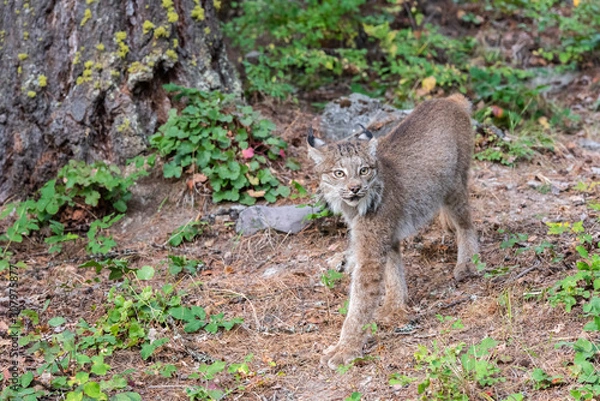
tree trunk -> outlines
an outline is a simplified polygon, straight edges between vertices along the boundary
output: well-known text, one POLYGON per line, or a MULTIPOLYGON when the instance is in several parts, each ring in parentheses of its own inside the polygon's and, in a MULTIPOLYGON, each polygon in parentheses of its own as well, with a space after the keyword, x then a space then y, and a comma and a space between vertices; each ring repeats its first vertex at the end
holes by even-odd
POLYGON ((219 90, 239 93, 241 89, 233 68, 227 60, 215 8, 221 4, 218 0, 3 0, 0 4, 0 190, 0 205, 11 196, 29 192, 53 176, 59 168, 72 158, 90 161, 100 159, 121 164, 145 149, 148 137, 165 121, 171 103, 161 85, 170 81, 204 90, 219 90))

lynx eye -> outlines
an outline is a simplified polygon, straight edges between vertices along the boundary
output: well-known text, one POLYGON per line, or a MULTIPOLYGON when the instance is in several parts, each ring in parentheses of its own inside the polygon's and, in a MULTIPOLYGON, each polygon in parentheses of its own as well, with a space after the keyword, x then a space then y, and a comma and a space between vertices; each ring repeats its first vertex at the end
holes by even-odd
POLYGON ((335 178, 343 178, 345 175, 344 171, 338 169, 333 171, 333 174, 335 178))
POLYGON ((362 167, 361 169, 360 167, 359 174, 362 175, 368 175, 370 172, 370 168, 368 167, 362 167))

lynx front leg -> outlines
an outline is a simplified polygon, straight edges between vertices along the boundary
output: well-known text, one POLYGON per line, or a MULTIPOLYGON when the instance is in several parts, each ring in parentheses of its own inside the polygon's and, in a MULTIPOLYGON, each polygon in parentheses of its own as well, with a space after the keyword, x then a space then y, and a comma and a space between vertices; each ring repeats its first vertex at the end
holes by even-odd
POLYGON ((406 310, 406 303, 408 299, 408 295, 401 255, 398 241, 396 242, 386 261, 384 276, 385 284, 385 294, 383 303, 378 312, 378 319, 384 323, 389 324, 393 322, 395 317, 404 317, 406 310))
POLYGON ((382 253, 376 254, 376 249, 362 253, 358 251, 356 264, 353 268, 348 313, 343 325, 339 341, 336 345, 328 348, 321 359, 321 364, 327 364, 332 370, 342 364, 348 364, 354 359, 361 356, 361 351, 365 338, 364 326, 371 322, 382 293, 385 257, 381 258, 382 253))

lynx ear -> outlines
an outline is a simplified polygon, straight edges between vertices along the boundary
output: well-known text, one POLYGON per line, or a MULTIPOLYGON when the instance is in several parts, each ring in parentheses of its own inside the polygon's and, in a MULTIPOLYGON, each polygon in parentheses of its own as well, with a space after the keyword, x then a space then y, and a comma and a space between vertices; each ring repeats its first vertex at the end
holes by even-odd
POLYGON ((368 150, 372 157, 376 157, 376 152, 377 148, 378 140, 373 138, 373 133, 368 130, 361 124, 358 125, 364 130, 358 135, 358 139, 361 140, 368 141, 368 150))
POLYGON ((318 138, 314 137, 313 128, 309 126, 307 138, 308 149, 308 153, 315 163, 318 164, 322 162, 325 157, 322 152, 317 149, 325 145, 325 142, 318 138))
POLYGON ((358 135, 358 139, 363 140, 370 140, 373 138, 373 134, 361 124, 358 125, 364 130, 358 135))

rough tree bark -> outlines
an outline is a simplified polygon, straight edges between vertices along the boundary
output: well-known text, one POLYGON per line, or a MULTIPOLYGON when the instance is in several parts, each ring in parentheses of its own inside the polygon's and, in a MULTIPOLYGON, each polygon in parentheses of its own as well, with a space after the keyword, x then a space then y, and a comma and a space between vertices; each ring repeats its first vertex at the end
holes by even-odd
POLYGON ((227 59, 216 15, 219 0, 1 0, 0 5, 0 158, 0 205, 13 195, 26 193, 52 177, 59 168, 72 158, 90 161, 100 159, 120 163, 138 154, 146 147, 147 139, 165 119, 170 104, 161 84, 173 82, 206 90, 240 91, 240 85, 233 68, 227 59))

